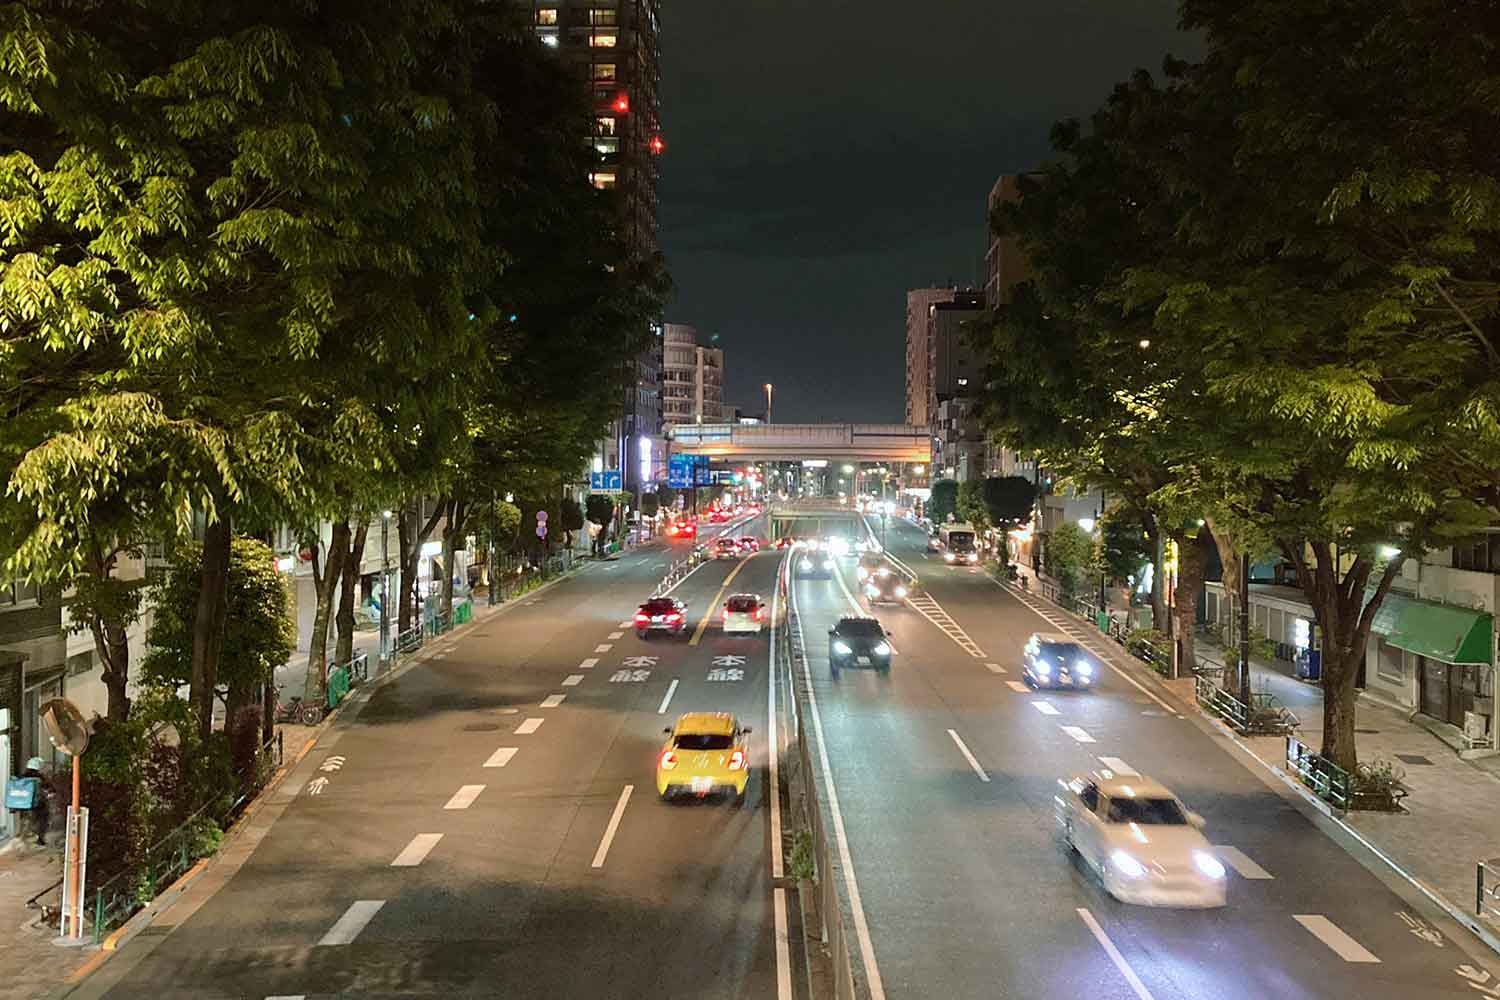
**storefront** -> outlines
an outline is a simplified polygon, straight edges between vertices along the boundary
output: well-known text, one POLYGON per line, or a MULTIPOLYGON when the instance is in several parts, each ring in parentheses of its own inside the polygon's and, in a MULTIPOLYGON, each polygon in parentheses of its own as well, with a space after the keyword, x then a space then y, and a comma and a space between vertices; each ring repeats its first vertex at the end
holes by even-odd
POLYGON ((1396 684, 1396 677, 1409 678, 1416 710, 1431 718, 1463 728, 1471 712, 1489 716, 1493 683, 1491 617, 1487 612, 1389 594, 1374 618, 1373 631, 1379 635, 1375 650, 1378 679, 1396 684), (1408 665, 1413 673, 1404 673, 1408 665))

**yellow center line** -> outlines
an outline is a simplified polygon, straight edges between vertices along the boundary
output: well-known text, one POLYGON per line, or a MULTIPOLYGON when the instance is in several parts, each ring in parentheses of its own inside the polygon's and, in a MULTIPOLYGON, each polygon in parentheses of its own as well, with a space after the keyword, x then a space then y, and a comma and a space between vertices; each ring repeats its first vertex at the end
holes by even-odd
POLYGON ((689 646, 698 645, 719 602, 725 591, 738 573, 748 562, 752 556, 746 556, 732 571, 727 577, 711 601, 707 611, 689 642, 689 646))

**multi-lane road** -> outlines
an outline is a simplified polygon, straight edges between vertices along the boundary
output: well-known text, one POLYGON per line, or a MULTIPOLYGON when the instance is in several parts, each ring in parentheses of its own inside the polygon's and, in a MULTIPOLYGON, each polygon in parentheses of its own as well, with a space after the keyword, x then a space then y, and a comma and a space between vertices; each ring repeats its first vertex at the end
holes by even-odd
MULTIPOLYGON (((628 621, 675 553, 656 545, 597 566, 480 621, 369 693, 324 736, 272 798, 264 838, 219 890, 180 914, 170 910, 86 981, 76 995, 128 997, 805 997, 808 991, 795 892, 772 872, 781 801, 768 783, 770 713, 786 703, 768 668, 768 639, 723 637, 717 614, 729 592, 775 593, 781 553, 706 563, 672 591, 690 605, 691 636, 639 641, 628 621), (753 776, 745 804, 657 801, 653 768, 664 725, 689 710, 731 710, 752 728, 753 776)), ((829 677, 825 631, 839 615, 859 610, 851 564, 832 580, 795 580, 789 591, 837 797, 866 933, 857 936, 874 993, 894 997, 1266 998, 1486 996, 1470 983, 1486 967, 1457 932, 1327 836, 1215 735, 1121 665, 1089 694, 1032 693, 1019 683, 1018 650, 1032 631, 1058 629, 1059 614, 1003 590, 982 572, 926 560, 919 529, 892 521, 890 548, 922 574, 926 596, 880 613, 897 651, 890 676, 855 670, 829 677), (1211 911, 1152 910, 1115 904, 1058 844, 1051 811, 1057 778, 1101 763, 1160 778, 1208 818, 1207 833, 1233 871, 1227 908, 1211 911)), ((764 519, 741 529, 764 535, 764 519)))

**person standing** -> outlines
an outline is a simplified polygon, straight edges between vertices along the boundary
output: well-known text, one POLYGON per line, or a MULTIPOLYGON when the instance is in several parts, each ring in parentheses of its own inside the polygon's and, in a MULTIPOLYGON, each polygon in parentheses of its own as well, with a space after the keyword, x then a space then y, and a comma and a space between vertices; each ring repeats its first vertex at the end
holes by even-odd
POLYGON ((37 779, 37 784, 32 806, 28 812, 33 833, 39 846, 46 846, 46 833, 48 828, 51 791, 46 777, 42 772, 43 762, 40 757, 34 756, 28 760, 22 777, 37 779))

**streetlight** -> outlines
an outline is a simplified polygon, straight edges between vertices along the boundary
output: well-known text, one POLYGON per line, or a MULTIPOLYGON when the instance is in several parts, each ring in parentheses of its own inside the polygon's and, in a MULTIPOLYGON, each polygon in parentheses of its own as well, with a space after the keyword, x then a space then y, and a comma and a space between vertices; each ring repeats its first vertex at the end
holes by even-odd
POLYGON ((766 424, 771 423, 772 407, 773 385, 769 382, 764 384, 764 388, 766 395, 766 424))
POLYGON ((1084 517, 1079 519, 1078 524, 1081 530, 1088 534, 1092 533, 1096 523, 1094 518, 1090 517, 1084 517))
POLYGON ((382 512, 382 572, 379 637, 380 660, 385 661, 387 657, 389 626, 389 609, 390 589, 388 554, 388 535, 389 523, 392 513, 389 509, 382 512))

